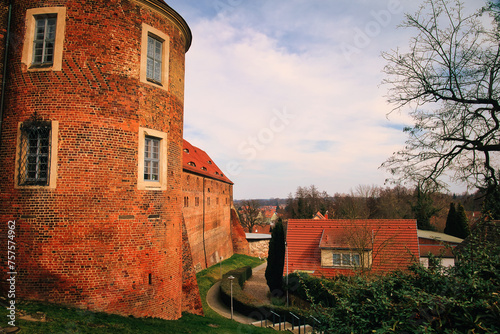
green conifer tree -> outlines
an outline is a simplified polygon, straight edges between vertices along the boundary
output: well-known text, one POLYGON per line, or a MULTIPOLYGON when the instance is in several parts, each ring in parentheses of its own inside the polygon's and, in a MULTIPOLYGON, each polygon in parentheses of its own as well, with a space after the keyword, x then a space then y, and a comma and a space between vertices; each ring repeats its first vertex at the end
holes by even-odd
POLYGON ((492 186, 487 189, 485 197, 483 203, 482 213, 494 220, 500 220, 500 187, 496 186, 492 186))
POLYGON ((445 234, 451 235, 455 235, 457 215, 454 203, 450 203, 450 208, 448 214, 444 231, 445 234))
POLYGON ((457 219, 456 230, 454 236, 464 239, 470 234, 468 223, 468 219, 466 215, 465 210, 462 204, 458 204, 457 213, 456 212, 457 219))
POLYGON ((435 230, 435 227, 431 223, 431 217, 440 211, 435 207, 432 199, 429 193, 425 192, 419 187, 417 187, 415 197, 416 197, 416 201, 415 205, 412 205, 412 210, 417 221, 417 225, 418 229, 425 230, 435 230))
POLYGON ((268 261, 265 273, 266 280, 270 290, 273 295, 276 291, 281 289, 282 287, 284 263, 285 261, 285 237, 283 224, 281 218, 280 218, 274 227, 272 231, 271 238, 269 245, 268 257, 268 261))

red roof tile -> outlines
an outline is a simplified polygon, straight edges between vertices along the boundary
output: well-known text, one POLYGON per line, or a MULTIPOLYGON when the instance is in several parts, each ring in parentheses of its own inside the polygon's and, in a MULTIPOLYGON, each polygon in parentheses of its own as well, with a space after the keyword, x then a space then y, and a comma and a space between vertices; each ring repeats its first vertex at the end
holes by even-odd
MULTIPOLYGON (((340 274, 353 274, 353 269, 321 267, 321 247, 328 249, 350 248, 344 237, 347 234, 365 235, 371 240, 368 248, 372 248, 372 272, 386 272, 398 269, 405 269, 411 263, 419 259, 419 250, 416 220, 361 220, 289 220, 287 231, 287 252, 288 264, 286 258, 284 273, 296 271, 308 271, 317 276, 331 277, 340 274)), ((366 249, 367 245, 358 247, 366 249)))
POLYGON ((190 144, 188 141, 184 140, 183 145, 183 170, 204 176, 227 183, 232 184, 234 183, 231 180, 227 178, 215 163, 211 159, 206 152, 190 144))

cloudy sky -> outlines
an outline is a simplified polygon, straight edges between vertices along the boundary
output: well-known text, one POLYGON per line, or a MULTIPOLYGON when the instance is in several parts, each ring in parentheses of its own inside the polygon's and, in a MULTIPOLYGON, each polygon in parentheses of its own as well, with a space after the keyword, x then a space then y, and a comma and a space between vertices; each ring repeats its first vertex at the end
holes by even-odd
MULTIPOLYGON (((415 13, 420 1, 376 0, 166 0, 187 22, 193 32, 193 43, 186 56, 186 71, 184 137, 192 144, 206 151, 233 182, 235 199, 286 197, 300 186, 312 185, 331 194, 348 192, 360 185, 383 185, 388 173, 378 167, 393 153, 403 146, 406 138, 401 128, 410 122, 404 114, 393 113, 385 98, 388 87, 382 86, 384 60, 380 56, 381 52, 407 46, 413 31, 396 28, 406 13, 415 13)), ((468 0, 466 5, 476 9, 485 3, 481 0, 468 0)))

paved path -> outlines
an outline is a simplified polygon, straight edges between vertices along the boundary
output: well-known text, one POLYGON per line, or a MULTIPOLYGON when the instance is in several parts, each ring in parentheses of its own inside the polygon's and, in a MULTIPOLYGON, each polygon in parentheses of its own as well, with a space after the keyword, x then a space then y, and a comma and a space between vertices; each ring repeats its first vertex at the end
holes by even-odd
MULTIPOLYGON (((251 294, 255 297, 264 302, 269 302, 268 293, 269 290, 266 283, 265 276, 265 271, 267 264, 267 262, 252 269, 252 275, 250 279, 246 281, 244 288, 244 292, 251 294)), ((209 306, 219 314, 227 318, 231 318, 231 312, 230 307, 226 306, 221 300, 220 295, 220 281, 219 281, 209 289, 206 299, 209 306)), ((255 320, 239 313, 234 311, 233 314, 233 320, 246 324, 249 324, 255 321, 255 320)))

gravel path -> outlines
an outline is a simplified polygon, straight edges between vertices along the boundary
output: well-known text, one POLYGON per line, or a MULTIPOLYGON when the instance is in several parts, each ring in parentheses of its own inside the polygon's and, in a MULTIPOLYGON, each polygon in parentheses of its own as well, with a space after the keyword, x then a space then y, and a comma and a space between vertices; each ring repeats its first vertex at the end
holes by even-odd
POLYGON ((270 304, 270 300, 269 295, 270 297, 269 289, 266 282, 265 275, 265 271, 267 266, 267 262, 260 265, 252 270, 252 276, 246 281, 244 286, 243 291, 250 295, 251 295, 260 301, 264 304, 270 304))

